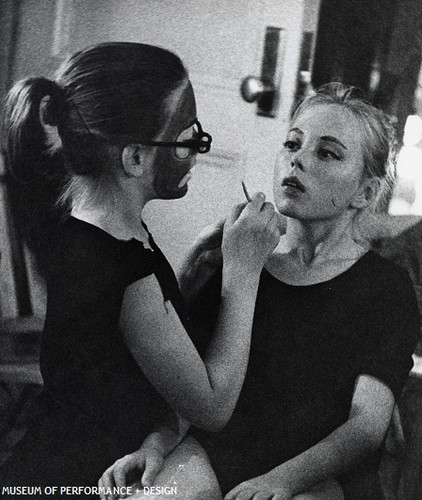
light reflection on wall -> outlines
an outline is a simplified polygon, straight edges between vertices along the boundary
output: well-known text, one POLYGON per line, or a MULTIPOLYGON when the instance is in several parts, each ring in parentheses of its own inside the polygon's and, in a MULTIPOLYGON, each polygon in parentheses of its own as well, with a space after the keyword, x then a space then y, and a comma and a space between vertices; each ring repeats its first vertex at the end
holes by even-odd
POLYGON ((411 115, 407 117, 403 140, 403 146, 399 154, 397 164, 397 180, 389 210, 391 214, 396 215, 411 214, 422 215, 422 119, 417 115, 411 115))

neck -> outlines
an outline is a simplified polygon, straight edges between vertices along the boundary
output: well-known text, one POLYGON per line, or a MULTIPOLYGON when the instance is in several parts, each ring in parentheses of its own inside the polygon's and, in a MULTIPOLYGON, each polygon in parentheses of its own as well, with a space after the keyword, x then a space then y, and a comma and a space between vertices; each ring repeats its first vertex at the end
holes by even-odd
POLYGON ((141 240, 147 240, 147 234, 142 224, 142 213, 145 205, 152 198, 135 183, 121 182, 104 192, 97 194, 92 193, 91 189, 86 189, 84 193, 74 202, 71 213, 73 216, 86 221, 99 227, 119 239, 128 239, 135 238, 141 240))
POLYGON ((300 259, 301 263, 305 265, 311 265, 316 263, 322 261, 350 256, 355 254, 356 244, 353 238, 353 215, 347 213, 335 219, 320 221, 306 221, 295 219, 288 219, 286 234, 286 244, 288 252, 300 259))

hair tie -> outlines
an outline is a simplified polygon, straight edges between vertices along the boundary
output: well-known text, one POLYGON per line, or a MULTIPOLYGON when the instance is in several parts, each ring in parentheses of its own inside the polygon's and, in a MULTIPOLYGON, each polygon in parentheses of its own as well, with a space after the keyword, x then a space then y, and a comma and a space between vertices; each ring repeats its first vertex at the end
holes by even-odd
POLYGON ((55 81, 47 80, 48 84, 45 90, 45 94, 41 99, 39 105, 39 116, 40 122, 43 126, 46 134, 47 141, 50 151, 58 151, 62 146, 62 140, 59 131, 60 125, 64 123, 66 119, 66 113, 67 105, 63 90, 61 88, 55 81))
POLYGON ((45 95, 40 102, 40 120, 44 125, 55 126, 59 126, 63 121, 66 114, 67 107, 66 100, 63 90, 54 80, 48 80, 48 85, 46 89, 45 95))
POLYGON ((47 95, 41 98, 39 111, 40 115, 40 120, 43 125, 56 126, 58 125, 58 121, 56 111, 54 108, 55 106, 53 105, 51 95, 47 95))

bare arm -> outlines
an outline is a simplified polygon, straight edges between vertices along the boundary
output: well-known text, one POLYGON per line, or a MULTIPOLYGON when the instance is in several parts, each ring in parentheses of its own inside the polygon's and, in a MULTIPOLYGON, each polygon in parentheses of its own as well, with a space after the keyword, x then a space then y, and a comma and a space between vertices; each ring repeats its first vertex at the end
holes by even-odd
POLYGON ((394 397, 390 389, 377 379, 366 375, 361 375, 357 381, 348 420, 323 440, 301 454, 275 468, 268 473, 241 484, 227 495, 226 500, 235 500, 242 490, 253 487, 258 491, 270 491, 276 493, 280 491, 280 498, 291 498, 297 494, 308 490, 318 484, 341 474, 356 463, 368 453, 377 449, 382 443, 390 421, 394 404, 394 397))
MULTIPOLYGON (((215 223, 205 227, 198 236, 192 246, 187 253, 178 272, 178 278, 181 291, 189 310, 191 306, 192 300, 213 275, 217 269, 221 268, 223 260, 221 249, 223 230, 225 220, 220 220, 215 223)), ((281 235, 286 232, 287 218, 277 214, 278 227, 281 235)))
POLYGON ((225 425, 233 411, 242 386, 248 361, 252 323, 260 273, 268 255, 276 245, 280 235, 274 210, 270 204, 263 204, 264 199, 257 196, 254 202, 236 209, 226 223, 222 246, 224 258, 222 296, 219 316, 213 339, 210 344, 205 361, 201 359, 170 302, 164 303, 162 293, 155 276, 150 276, 131 285, 126 290, 122 307, 120 324, 126 344, 146 376, 177 413, 199 427, 215 431, 225 425))
MULTIPOLYGON (((121 488, 128 484, 128 476, 137 470, 143 486, 151 486, 164 463, 164 459, 182 440, 185 436, 190 426, 189 422, 173 412, 170 412, 166 420, 158 424, 152 433, 148 435, 138 450, 119 459, 103 473, 98 484, 102 491, 115 488, 121 488)), ((117 498, 117 496, 100 493, 101 500, 107 500, 107 498, 117 498)))
POLYGON ((230 417, 242 384, 249 353, 250 339, 250 331, 255 304, 257 284, 245 277, 245 286, 249 289, 244 293, 239 278, 233 277, 231 283, 226 280, 223 293, 221 309, 214 339, 214 348, 209 351, 212 358, 202 361, 171 303, 164 303, 160 287, 155 277, 151 276, 132 285, 127 290, 122 310, 121 327, 124 333, 126 343, 135 359, 147 377, 175 411, 197 426, 212 430, 222 427, 230 417), (140 307, 140 296, 143 300, 140 307))

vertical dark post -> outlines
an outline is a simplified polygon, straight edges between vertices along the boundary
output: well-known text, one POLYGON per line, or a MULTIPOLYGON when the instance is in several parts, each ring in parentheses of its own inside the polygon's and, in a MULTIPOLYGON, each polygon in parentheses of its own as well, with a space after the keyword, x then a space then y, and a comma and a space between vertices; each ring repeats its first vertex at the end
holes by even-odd
MULTIPOLYGON (((261 79, 264 84, 277 88, 277 71, 281 28, 271 27, 267 27, 264 42, 264 50, 261 71, 261 79)), ((278 89, 264 95, 262 99, 259 100, 257 114, 261 116, 274 117, 276 113, 278 93, 278 89)))
MULTIPOLYGON (((30 291, 23 244, 19 232, 19 226, 16 216, 15 206, 19 201, 13 195, 7 172, 7 160, 5 156, 6 168, 6 174, 1 175, 0 182, 6 186, 6 206, 8 226, 8 233, 10 236, 13 275, 15 282, 16 298, 19 317, 33 314, 31 302, 30 291)), ((19 26, 20 8, 21 0, 5 0, 1 2, 0 11, 0 16, 3 28, 1 35, 2 47, 1 51, 2 55, 0 85, 0 92, 1 102, 4 102, 5 95, 13 83, 17 41, 19 33, 19 26)), ((2 152, 4 155, 4 131, 1 138, 2 146, 2 152)))

